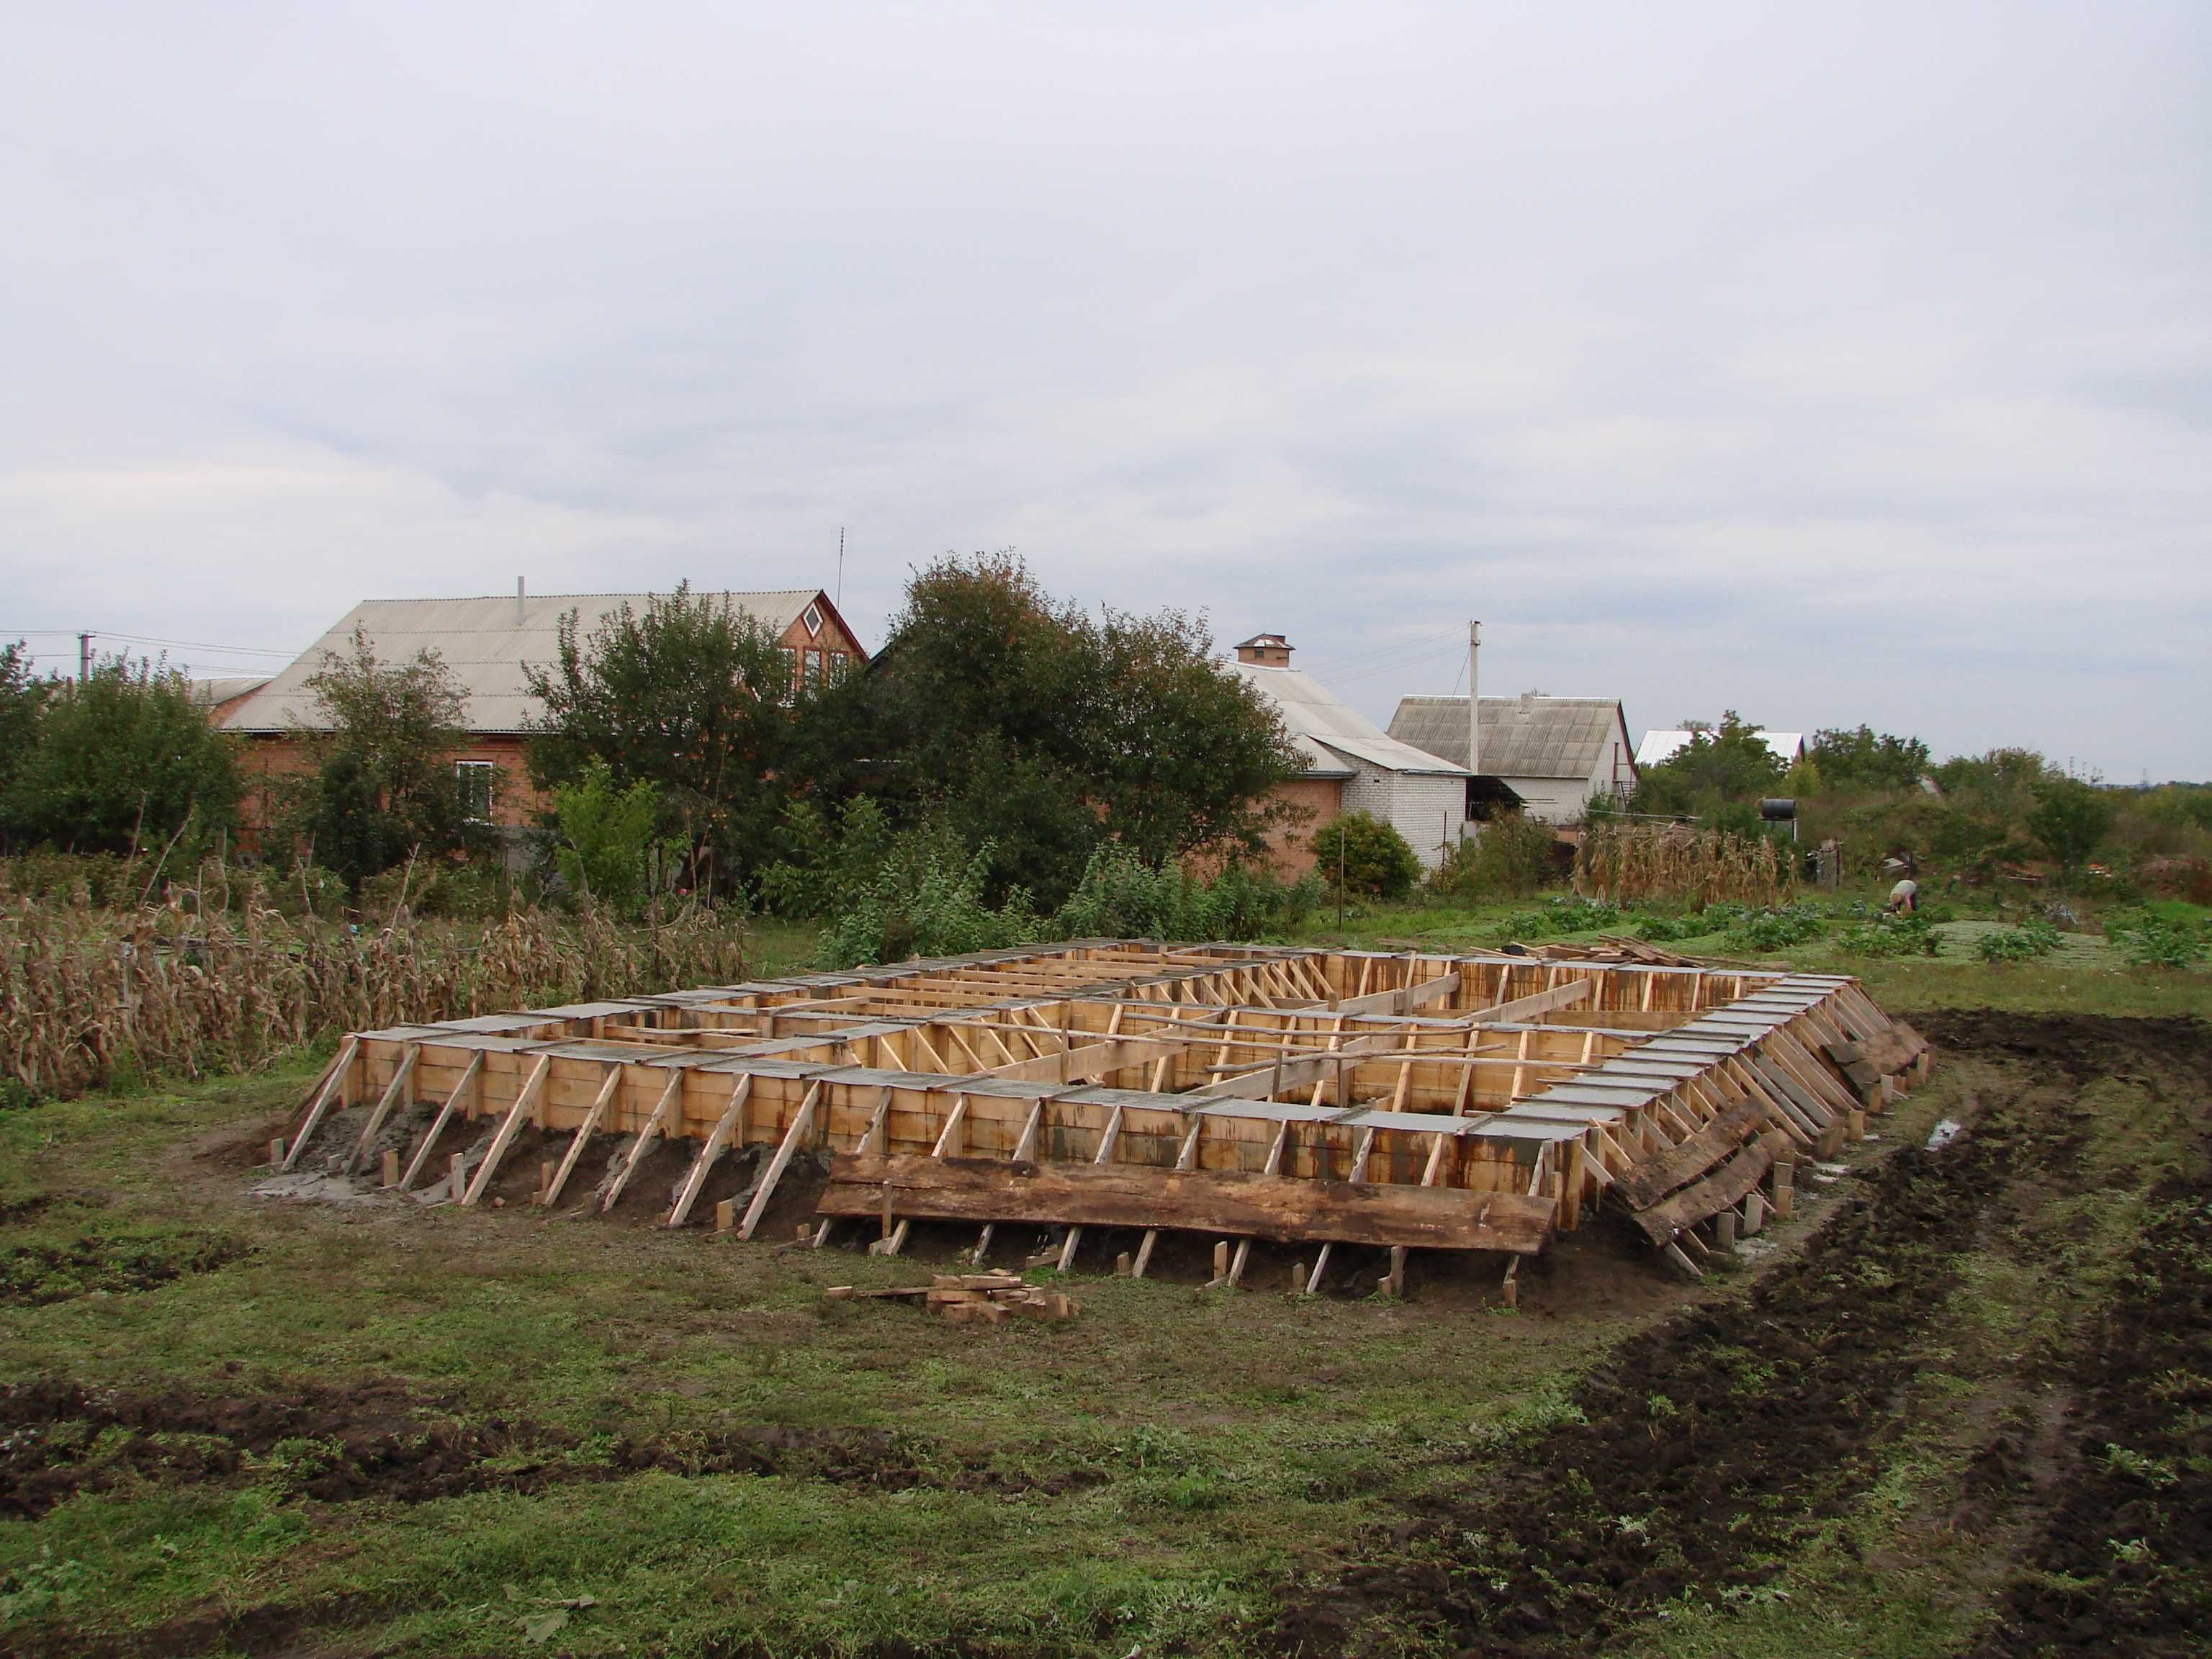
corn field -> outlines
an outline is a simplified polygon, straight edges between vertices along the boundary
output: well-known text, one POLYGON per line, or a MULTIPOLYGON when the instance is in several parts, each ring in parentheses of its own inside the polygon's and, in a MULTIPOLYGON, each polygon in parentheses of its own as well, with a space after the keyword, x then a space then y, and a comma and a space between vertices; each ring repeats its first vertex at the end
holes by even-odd
POLYGON ((0 901, 0 1080, 33 1095, 66 1097, 135 1077, 248 1071, 346 1031, 682 987, 737 982, 745 977, 746 936, 741 924, 702 911, 650 929, 533 909, 487 922, 412 921, 382 929, 288 918, 262 908, 192 916, 167 909, 114 910, 16 896, 0 901))
POLYGON ((1603 823, 1589 827, 1577 855, 1573 884, 1579 894, 1621 905, 1653 899, 1681 900, 1698 908, 1722 902, 1758 907, 1777 906, 1796 894, 1798 884, 1795 862, 1771 840, 1681 825, 1603 823))

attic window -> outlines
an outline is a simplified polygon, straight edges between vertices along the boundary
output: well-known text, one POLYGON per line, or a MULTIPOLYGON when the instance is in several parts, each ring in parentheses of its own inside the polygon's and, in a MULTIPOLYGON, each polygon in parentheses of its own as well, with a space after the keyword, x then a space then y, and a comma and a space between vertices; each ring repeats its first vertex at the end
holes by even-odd
POLYGON ((810 604, 803 614, 802 620, 811 636, 819 635, 822 626, 822 617, 817 605, 810 604))

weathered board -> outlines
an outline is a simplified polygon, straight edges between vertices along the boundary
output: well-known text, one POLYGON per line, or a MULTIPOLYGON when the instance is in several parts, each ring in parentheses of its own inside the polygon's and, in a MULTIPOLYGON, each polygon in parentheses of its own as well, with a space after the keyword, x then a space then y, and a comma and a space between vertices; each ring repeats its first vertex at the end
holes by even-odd
POLYGON ((1046 1164, 898 1155, 838 1154, 817 1209, 825 1217, 872 1217, 889 1210, 902 1218, 974 1222, 1179 1229, 1286 1242, 1317 1240, 1416 1248, 1539 1253, 1550 1236, 1557 1206, 1545 1197, 1220 1172, 1161 1170, 1110 1164, 1046 1164))

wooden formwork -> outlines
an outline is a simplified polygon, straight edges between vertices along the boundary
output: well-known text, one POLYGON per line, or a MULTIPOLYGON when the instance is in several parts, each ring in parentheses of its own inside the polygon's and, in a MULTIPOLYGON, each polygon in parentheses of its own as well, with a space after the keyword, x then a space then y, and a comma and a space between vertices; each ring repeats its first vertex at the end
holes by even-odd
MULTIPOLYGON (((477 1204, 522 1127, 567 1138, 537 1198, 557 1202, 586 1158, 611 1143, 597 1195, 611 1209, 647 1153, 664 1141, 695 1146, 666 1221, 691 1222, 710 1171, 732 1149, 763 1147, 769 1155, 734 1231, 749 1238, 794 1158, 828 1160, 817 1244, 851 1221, 895 1253, 915 1219, 976 1223, 980 1261, 998 1224, 1064 1228, 1063 1266, 1086 1226, 1140 1229, 1139 1273, 1161 1230, 1319 1243, 1318 1285, 1332 1242, 1389 1247, 1395 1290, 1413 1248, 1534 1253, 1608 1199, 1689 1272, 1718 1216, 1756 1225, 1764 1204, 1787 1205, 1789 1170, 1801 1152, 1829 1152, 1925 1064, 1923 1047, 1846 978, 1735 969, 1545 962, 1518 957, 1092 940, 362 1032, 349 1038, 313 1095, 283 1161, 292 1167, 334 1109, 371 1107, 354 1146, 333 1149, 352 1169, 402 1107, 436 1109, 399 1162, 396 1185, 443 1180, 453 1201, 477 1204), (453 1124, 494 1124, 475 1162, 432 1163, 453 1124)), ((1220 1277, 1242 1275, 1243 1244, 1220 1277)))

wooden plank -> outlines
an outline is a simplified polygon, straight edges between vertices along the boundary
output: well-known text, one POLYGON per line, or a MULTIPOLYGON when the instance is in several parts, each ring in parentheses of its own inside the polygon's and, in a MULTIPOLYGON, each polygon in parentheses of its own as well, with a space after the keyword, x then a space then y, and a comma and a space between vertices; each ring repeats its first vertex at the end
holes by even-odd
POLYGON ((410 1189, 421 1173, 441 1133, 457 1111, 465 1093, 480 1077, 486 1055, 483 1050, 476 1050, 443 1105, 414 1151, 398 1184, 400 1190, 410 1189))
POLYGON ((1653 1158, 1633 1164, 1616 1177, 1613 1190, 1632 1210, 1647 1208, 1732 1154, 1745 1141, 1765 1131, 1770 1126, 1767 1115, 1756 1103, 1745 1103, 1730 1109, 1690 1138, 1653 1158))
MULTIPOLYGON (((1291 1121, 1286 1117, 1279 1125, 1263 1167, 1262 1174, 1272 1177, 1279 1174, 1289 1141, 1291 1121)), ((1239 1240, 1233 1262, 1227 1275, 1227 1283, 1232 1289, 1238 1285, 1247 1265, 1251 1243, 1249 1237, 1239 1240)))
POLYGON ((1032 1224, 1176 1228, 1287 1242, 1328 1240, 1383 1246, 1537 1252, 1550 1235, 1555 1207, 1551 1200, 1510 1194, 1202 1171, 1171 1172, 1132 1165, 1007 1164, 998 1161, 839 1154, 819 1207, 824 1215, 865 1216, 877 1213, 889 1188, 902 1212, 926 1218, 1032 1224))
POLYGON ((477 1204, 493 1180, 496 1170, 525 1117, 530 1114, 550 1071, 551 1055, 540 1055, 512 1105, 501 1121, 474 1178, 459 1200, 463 1207, 471 1207, 477 1204))
POLYGON ((607 1073, 583 1121, 580 1124, 554 1176, 539 1202, 548 1207, 556 1202, 592 1134, 598 1130, 619 1086, 624 1071, 621 1064, 609 1066, 607 1073))
POLYGON ((1374 1012, 1409 1013, 1413 1009, 1447 997, 1458 988, 1461 975, 1455 969, 1437 978, 1407 988, 1385 990, 1345 1000, 1336 1005, 1339 1012, 1350 1015, 1374 1012))
POLYGON ((406 1044, 391 1081, 372 1112, 356 1146, 343 1166, 343 1172, 350 1176, 367 1155, 396 1103, 399 1101, 412 1075, 422 1044, 412 1042, 406 1044))
POLYGON ((286 1172, 292 1170, 335 1099, 342 1094, 345 1078, 360 1049, 359 1038, 349 1036, 314 1096, 301 1128, 286 1152, 280 1168, 286 1172))
POLYGON ((1589 978, 1582 978, 1535 994, 1476 1011, 1472 1018, 1480 1024, 1511 1023, 1540 1018, 1543 1014, 1589 1000, 1595 988, 1595 981, 1589 978))
POLYGON ((662 1136, 680 1114, 681 1096, 684 1080, 684 1068, 672 1067, 667 1083, 652 1113, 631 1143, 619 1171, 616 1174, 600 1206, 602 1213, 611 1212, 656 1140, 662 1136))
POLYGON ((817 1103, 823 1085, 817 1081, 808 1090, 799 1108, 763 1177, 736 1234, 740 1241, 749 1241, 773 1194, 796 1152, 811 1129, 817 1103))
POLYGON ((1740 1151, 1718 1173, 1681 1190, 1658 1206, 1633 1214, 1634 1222, 1655 1244, 1665 1245, 1689 1226, 1735 1204, 1755 1188, 1773 1164, 1776 1152, 1788 1144, 1779 1131, 1771 1131, 1740 1151))
POLYGON ((739 1076, 730 1104, 708 1136, 686 1176, 665 1224, 669 1228, 679 1228, 685 1224, 712 1168, 738 1134, 754 1078, 749 1073, 739 1076))

